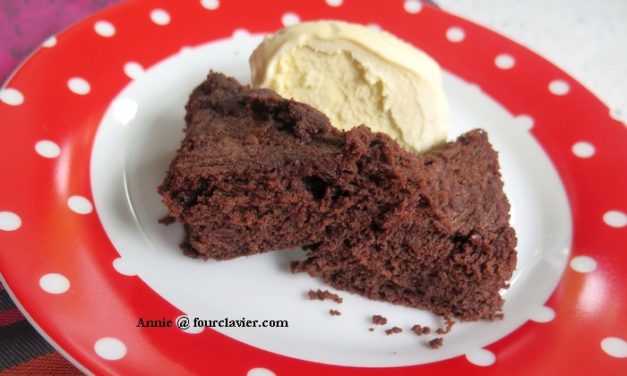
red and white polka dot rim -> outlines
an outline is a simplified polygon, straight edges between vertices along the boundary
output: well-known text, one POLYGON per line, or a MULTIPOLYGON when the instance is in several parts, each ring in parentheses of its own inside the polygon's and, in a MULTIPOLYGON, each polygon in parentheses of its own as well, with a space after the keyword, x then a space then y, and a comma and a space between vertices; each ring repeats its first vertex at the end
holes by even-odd
POLYGON ((525 114, 533 118, 532 136, 541 144, 557 170, 566 189, 572 215, 573 235, 569 265, 546 306, 550 307, 540 320, 529 321, 511 334, 473 354, 435 363, 387 368, 385 374, 400 375, 428 372, 467 374, 613 374, 626 367, 627 347, 627 301, 624 290, 627 283, 627 182, 625 173, 627 141, 626 126, 610 117, 608 108, 569 76, 530 51, 490 31, 462 19, 412 1, 372 1, 366 6, 357 0, 275 1, 225 1, 211 0, 176 2, 157 0, 139 0, 126 3, 93 16, 46 42, 0 90, 0 254, 1 276, 27 315, 65 354, 89 371, 100 374, 136 374, 141 370, 173 375, 192 374, 288 375, 299 369, 298 374, 381 374, 380 368, 338 366, 302 360, 258 349, 209 329, 192 336, 174 328, 128 332, 138 317, 176 317, 182 313, 139 279, 113 269, 118 256, 94 209, 90 173, 90 155, 100 120, 114 97, 144 69, 179 51, 182 46, 192 46, 233 35, 234 30, 243 28, 253 33, 266 32, 303 20, 331 18, 378 25, 431 53, 446 70, 477 84, 514 115, 525 114))

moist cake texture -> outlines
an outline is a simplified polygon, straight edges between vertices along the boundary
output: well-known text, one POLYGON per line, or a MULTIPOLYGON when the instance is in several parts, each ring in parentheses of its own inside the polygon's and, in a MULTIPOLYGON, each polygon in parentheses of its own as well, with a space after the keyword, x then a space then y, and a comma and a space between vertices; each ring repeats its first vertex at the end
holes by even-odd
MULTIPOLYGON (((184 246, 188 254, 221 260, 277 249, 298 247, 319 242, 328 226, 336 223, 353 204, 354 199, 341 190, 338 183, 334 189, 328 184, 339 180, 348 161, 344 154, 346 144, 344 135, 330 125, 324 115, 306 105, 283 99, 271 91, 250 89, 220 74, 212 73, 203 84, 194 90, 187 105, 186 135, 159 190, 172 216, 185 225, 187 236, 184 246)), ((347 232, 352 225, 347 223, 347 232)))
POLYGON ((308 258, 291 266, 294 272, 306 272, 339 289, 355 292, 370 298, 427 309, 441 315, 453 315, 465 320, 498 318, 503 301, 498 291, 506 287, 516 263, 516 236, 509 224, 509 204, 503 192, 497 156, 483 131, 474 130, 421 156, 409 154, 386 135, 372 132, 364 125, 345 132, 337 131, 322 113, 306 105, 279 97, 271 91, 246 87, 218 73, 210 73, 207 78, 192 94, 187 106, 185 137, 159 190, 171 216, 184 225, 187 236, 182 248, 190 255, 221 260, 278 249, 305 246, 308 258))

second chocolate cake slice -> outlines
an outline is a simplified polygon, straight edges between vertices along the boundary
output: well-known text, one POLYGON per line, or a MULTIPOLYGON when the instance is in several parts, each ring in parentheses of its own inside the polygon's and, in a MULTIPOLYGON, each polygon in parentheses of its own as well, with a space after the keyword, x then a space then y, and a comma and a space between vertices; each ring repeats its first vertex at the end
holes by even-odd
POLYGON ((305 261, 292 263, 292 271, 305 271, 340 289, 355 292, 373 299, 428 309, 440 315, 453 315, 465 320, 500 318, 503 301, 498 290, 508 287, 508 281, 516 264, 516 236, 509 224, 509 204, 502 190, 497 155, 488 142, 485 132, 473 131, 463 135, 456 140, 413 160, 415 173, 406 181, 410 194, 405 206, 392 208, 373 219, 371 226, 352 233, 346 237, 329 236, 319 243, 311 246, 305 261))
POLYGON ((484 132, 474 131, 425 155, 415 156, 403 150, 390 138, 361 126, 347 132, 335 130, 324 115, 307 105, 284 99, 269 91, 252 89, 220 74, 210 73, 206 81, 193 92, 187 106, 186 135, 159 190, 172 216, 184 225, 187 235, 184 247, 188 254, 217 259, 225 259, 277 249, 305 246, 309 249, 308 259, 294 265, 294 271, 306 271, 337 287, 377 299, 430 309, 439 314, 453 314, 463 319, 496 318, 503 304, 498 291, 506 286, 516 264, 515 235, 509 224, 509 205, 502 189, 496 152, 491 147, 484 132))

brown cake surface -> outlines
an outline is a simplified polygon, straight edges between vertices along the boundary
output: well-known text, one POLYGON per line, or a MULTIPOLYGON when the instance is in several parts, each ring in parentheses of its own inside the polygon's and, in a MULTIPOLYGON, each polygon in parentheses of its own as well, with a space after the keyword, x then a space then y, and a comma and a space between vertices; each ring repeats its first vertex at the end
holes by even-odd
POLYGON ((192 94, 187 106, 186 135, 159 190, 172 216, 186 226, 188 252, 205 258, 226 259, 274 249, 297 247, 319 241, 324 230, 331 221, 321 197, 328 193, 322 180, 327 174, 336 178, 340 170, 343 141, 341 133, 329 126, 328 121, 323 115, 307 106, 282 99, 272 92, 242 87, 234 80, 213 72, 192 94))
POLYGON ((247 88, 221 74, 213 73, 192 94, 187 106, 186 135, 159 190, 171 216, 185 225, 188 236, 187 247, 189 253, 208 258, 225 259, 277 249, 306 246, 320 242, 330 234, 341 238, 371 225, 373 218, 402 202, 409 193, 401 188, 412 157, 386 136, 373 133, 363 126, 346 133, 335 130, 324 115, 309 106, 282 98, 270 91, 247 88), (364 139, 368 139, 368 150, 362 150, 364 139))
POLYGON ((187 106, 186 135, 159 190, 173 218, 184 224, 187 233, 186 248, 189 253, 207 258, 225 259, 277 249, 305 246, 309 249, 307 260, 294 264, 293 269, 321 277, 330 285, 372 298, 429 309, 441 315, 452 314, 463 319, 497 318, 503 302, 498 291, 506 286, 516 264, 515 235, 509 224, 509 205, 502 189, 496 152, 491 148, 483 131, 472 131, 428 154, 417 156, 407 153, 388 137, 361 126, 347 132, 335 130, 324 115, 309 106, 281 98, 272 92, 248 88, 220 74, 210 73, 206 81, 193 92, 187 106))
POLYGON ((307 272, 313 276, 320 276, 326 282, 337 288, 358 293, 373 299, 429 309, 440 315, 452 314, 466 320, 481 318, 494 319, 499 317, 502 300, 498 290, 506 287, 516 263, 515 234, 509 223, 509 204, 502 190, 496 152, 490 147, 485 132, 473 131, 459 137, 456 141, 414 159, 413 175, 408 178, 406 188, 411 192, 404 203, 373 219, 372 225, 342 238, 331 236, 311 248, 305 261, 294 263, 293 270, 307 272))

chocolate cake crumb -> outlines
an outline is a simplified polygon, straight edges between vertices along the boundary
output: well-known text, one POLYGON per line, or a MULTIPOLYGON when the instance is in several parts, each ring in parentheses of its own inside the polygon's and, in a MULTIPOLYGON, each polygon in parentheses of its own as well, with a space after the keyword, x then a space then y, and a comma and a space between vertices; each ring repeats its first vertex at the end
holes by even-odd
POLYGON ((442 346, 443 344, 443 338, 439 337, 438 337, 436 338, 435 338, 430 341, 429 342, 429 346, 434 349, 436 349, 442 346))
POLYGON ((175 222, 176 220, 175 218, 169 215, 165 215, 165 216, 159 219, 158 222, 159 223, 165 225, 169 225, 175 222))
POLYGON ((337 310, 331 309, 330 308, 329 313, 332 316, 337 316, 341 315, 341 312, 337 310))
POLYGON ((396 326, 385 330, 386 335, 390 335, 400 333, 402 332, 402 329, 396 326))
POLYGON ((445 334, 449 333, 454 324, 454 322, 450 316, 446 315, 445 317, 444 315, 444 323, 443 327, 438 328, 436 331, 437 334, 445 334))
POLYGON ((425 335, 430 333, 430 328, 426 326, 416 325, 415 325, 410 329, 417 335, 425 335))
POLYGON ((372 318, 372 323, 376 325, 385 325, 387 322, 387 318, 384 317, 380 315, 373 315, 372 318))
POLYGON ((322 291, 323 290, 309 290, 308 292, 308 296, 309 300, 320 300, 322 301, 327 300, 331 300, 339 304, 342 303, 343 299, 338 295, 330 292, 331 291, 326 290, 322 291))
POLYGON ((371 326, 368 330, 371 332, 375 331, 374 330, 373 326, 372 328, 371 326))

